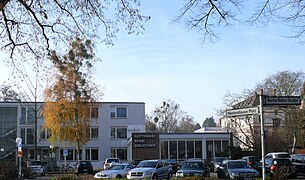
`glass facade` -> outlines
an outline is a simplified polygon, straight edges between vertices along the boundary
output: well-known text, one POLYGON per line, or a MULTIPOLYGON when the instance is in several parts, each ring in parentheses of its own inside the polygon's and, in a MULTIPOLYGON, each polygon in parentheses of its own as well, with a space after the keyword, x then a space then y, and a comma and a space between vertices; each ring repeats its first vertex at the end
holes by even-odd
POLYGON ((189 140, 184 141, 178 140, 180 141, 162 141, 160 142, 161 148, 161 159, 182 159, 197 158, 201 158, 203 157, 202 154, 203 153, 202 148, 202 141, 193 140, 191 141, 187 141, 189 140))

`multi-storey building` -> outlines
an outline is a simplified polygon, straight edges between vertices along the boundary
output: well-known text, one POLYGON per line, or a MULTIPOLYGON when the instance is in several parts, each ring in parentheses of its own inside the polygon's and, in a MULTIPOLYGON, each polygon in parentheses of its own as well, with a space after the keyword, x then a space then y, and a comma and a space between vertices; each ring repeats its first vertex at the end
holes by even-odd
MULTIPOLYGON (((15 141, 18 136, 22 139, 22 160, 26 161, 35 159, 35 149, 37 150, 37 159, 42 160, 49 160, 52 158, 62 164, 64 160, 72 162, 77 160, 75 143, 55 144, 51 144, 48 140, 50 133, 43 128, 44 118, 39 114, 43 103, 36 103, 36 107, 34 102, 0 102, 0 138, 1 158, 10 159, 15 160, 17 152, 17 146, 15 141), (35 148, 35 131, 37 134, 37 147, 35 148), (35 122, 35 113, 37 116, 37 125, 35 122)), ((131 136, 132 132, 145 132, 145 104, 141 102, 101 102, 95 103, 91 111, 95 111, 91 115, 92 124, 88 131, 90 134, 90 141, 81 148, 81 160, 90 160, 96 169, 101 168, 105 159, 109 157, 117 157, 124 161, 131 161, 131 154, 128 149, 128 140, 131 136)))

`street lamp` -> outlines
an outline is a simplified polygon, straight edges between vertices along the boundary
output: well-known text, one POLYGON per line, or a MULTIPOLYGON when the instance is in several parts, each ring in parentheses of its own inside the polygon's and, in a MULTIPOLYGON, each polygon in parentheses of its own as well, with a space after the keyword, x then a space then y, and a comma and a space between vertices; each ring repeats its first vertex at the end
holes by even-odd
POLYGON ((4 148, 0 148, 2 149, 0 150, 1 152, 1 156, 3 160, 4 158, 3 154, 4 152, 4 148))

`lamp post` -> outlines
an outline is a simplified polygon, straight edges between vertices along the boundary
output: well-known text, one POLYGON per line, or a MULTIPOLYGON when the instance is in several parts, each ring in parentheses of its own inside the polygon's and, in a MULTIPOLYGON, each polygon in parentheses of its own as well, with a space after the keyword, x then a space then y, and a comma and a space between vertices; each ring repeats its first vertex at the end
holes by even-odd
POLYGON ((53 170, 53 165, 54 161, 53 163, 53 157, 52 159, 53 155, 53 148, 54 148, 52 144, 49 146, 50 150, 50 159, 52 163, 51 170, 52 172, 53 170))
POLYGON ((1 157, 3 161, 4 157, 3 154, 4 156, 3 152, 4 154, 4 148, 1 148, 1 157))

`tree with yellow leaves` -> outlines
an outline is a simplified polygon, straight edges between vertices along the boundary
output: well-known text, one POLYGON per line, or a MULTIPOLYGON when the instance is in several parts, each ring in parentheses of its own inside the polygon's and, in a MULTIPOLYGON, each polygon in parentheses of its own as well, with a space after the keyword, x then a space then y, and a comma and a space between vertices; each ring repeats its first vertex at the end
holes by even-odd
POLYGON ((51 135, 49 140, 53 143, 64 143, 66 142, 75 143, 77 148, 77 159, 80 160, 80 147, 90 140, 86 134, 86 130, 89 128, 91 123, 90 118, 90 113, 91 103, 98 99, 102 95, 95 84, 92 82, 90 74, 92 74, 93 63, 99 60, 94 56, 92 43, 88 40, 84 41, 79 38, 77 38, 71 42, 71 48, 66 55, 60 56, 56 51, 52 51, 51 57, 55 70, 56 68, 55 80, 53 84, 45 90, 45 102, 42 113, 45 120, 44 123, 44 127, 50 131, 51 135))

